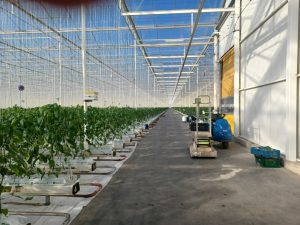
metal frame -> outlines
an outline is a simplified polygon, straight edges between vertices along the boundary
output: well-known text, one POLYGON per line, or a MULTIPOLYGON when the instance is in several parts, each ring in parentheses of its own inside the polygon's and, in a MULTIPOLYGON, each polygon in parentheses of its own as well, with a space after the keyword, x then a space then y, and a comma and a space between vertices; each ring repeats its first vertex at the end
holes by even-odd
MULTIPOLYGON (((121 14, 124 16, 142 16, 157 15, 161 15, 180 14, 197 14, 199 9, 180 9, 178 10, 162 10, 148 11, 144 11, 126 12, 121 14)), ((201 11, 204 13, 208 13, 225 12, 230 12, 234 11, 234 8, 206 8, 201 11)))
MULTIPOLYGON (((52 20, 58 19, 53 17, 45 8, 45 15, 39 15, 23 4, 14 0, 4 0, 12 4, 17 13, 9 12, 7 14, 20 20, 25 17, 27 21, 23 21, 29 29, 22 30, 22 26, 17 27, 15 31, 12 25, 8 30, 0 30, 1 40, 1 46, 7 45, 0 49, 5 71, 15 62, 14 70, 18 70, 22 73, 37 73, 31 70, 30 65, 34 65, 34 70, 39 70, 49 78, 49 82, 53 82, 54 94, 60 104, 64 104, 66 91, 62 89, 63 84, 73 79, 71 75, 83 75, 83 89, 108 83, 120 90, 124 90, 123 78, 126 87, 130 87, 132 106, 138 107, 137 97, 144 93, 147 95, 149 106, 151 94, 155 98, 154 103, 163 97, 162 92, 167 83, 175 83, 172 99, 170 88, 167 94, 170 102, 174 102, 184 89, 189 89, 185 93, 190 101, 191 97, 197 88, 197 96, 199 92, 199 85, 207 84, 211 77, 202 77, 200 62, 207 63, 206 61, 213 43, 212 34, 201 35, 196 32, 203 28, 215 28, 219 23, 212 21, 199 21, 201 13, 220 13, 220 17, 231 13, 234 9, 231 4, 228 8, 204 8, 204 0, 196 0, 200 3, 198 9, 187 9, 144 11, 134 12, 129 11, 125 0, 119 0, 119 8, 128 26, 124 26, 121 22, 117 26, 99 27, 82 27, 73 24, 69 27, 53 25, 52 20), (187 14, 187 20, 182 24, 156 24, 150 25, 136 24, 138 20, 133 20, 132 16, 161 15, 176 15, 178 14, 187 14), (95 38, 101 31, 117 31, 116 34, 123 34, 127 31, 131 32, 135 41, 115 45, 107 43, 101 44, 89 44, 89 38, 95 38), (149 31, 161 29, 181 29, 185 36, 180 38, 148 39, 139 32, 144 30, 149 31), (32 39, 34 43, 43 43, 38 39, 49 39, 49 45, 14 45, 13 41, 22 38, 32 39), (114 54, 103 54, 104 50, 109 50, 116 47, 127 53, 122 56, 118 53, 114 54), (97 77, 97 72, 100 68, 103 74, 112 74, 107 83, 104 78, 97 77), (145 67, 148 73, 144 78, 140 64, 143 59, 147 62, 145 67), (122 70, 120 65, 129 61, 131 69, 127 71, 122 70), (48 69, 45 74, 42 67, 51 67, 55 68, 53 72, 48 69), (89 84, 87 77, 91 77, 90 82, 95 79, 97 84, 89 84), (72 74, 65 77, 66 71, 70 70, 72 74), (20 51, 20 58, 14 56, 20 51), (162 77, 158 75, 178 75, 162 77), (182 75, 184 74, 192 74, 188 77, 182 75), (171 81, 164 83, 164 79, 171 81), (181 82, 185 88, 180 87, 181 82), (188 25, 189 15, 191 20, 188 25), (175 68, 172 72, 170 68, 175 68)), ((77 89, 82 86, 80 78, 75 82, 77 89)), ((115 89, 112 93, 113 102, 117 94, 115 89)))
POLYGON ((149 59, 176 59, 191 58, 196 58, 205 57, 205 55, 188 55, 186 56, 148 56, 144 58, 149 59))
MULTIPOLYGON (((178 46, 187 46, 190 44, 188 43, 161 43, 159 44, 141 44, 136 46, 140 47, 155 48, 169 47, 178 46)), ((190 45, 195 46, 199 46, 209 44, 206 42, 195 42, 197 43, 193 43, 190 45)), ((208 43, 211 44, 213 44, 213 42, 208 43)))
MULTIPOLYGON (((147 63, 153 74, 157 78, 156 83, 161 84, 158 88, 163 89, 165 85, 161 83, 158 75, 171 74, 178 74, 178 77, 173 77, 176 82, 172 97, 169 101, 173 103, 181 91, 177 89, 178 83, 180 82, 182 74, 187 73, 183 71, 184 67, 191 69, 192 73, 197 73, 197 95, 199 92, 199 71, 198 66, 201 59, 204 58, 209 46, 214 43, 212 35, 208 37, 200 37, 194 38, 197 28, 202 26, 199 22, 201 12, 206 13, 210 13, 221 12, 225 15, 228 15, 236 9, 232 8, 232 4, 227 8, 204 8, 204 0, 200 1, 199 8, 186 10, 187 9, 142 11, 134 12, 128 10, 125 0, 120 0, 120 9, 123 16, 127 19, 129 27, 131 28, 135 38, 137 37, 139 26, 135 25, 132 16, 161 15, 191 14, 191 25, 188 27, 192 28, 190 37, 186 38, 170 39, 150 39, 157 42, 154 43, 138 43, 137 45, 144 52, 148 51, 144 48, 161 48, 184 47, 184 52, 183 56, 171 55, 147 55, 143 54, 147 63), (201 52, 200 55, 190 55, 189 51, 192 46, 205 46, 201 52), (163 69, 165 68, 178 68, 180 72, 155 72, 154 69, 163 69), (181 59, 181 65, 172 65, 172 59, 181 59), (196 58, 196 63, 185 65, 187 60, 196 58), (162 60, 163 65, 152 64, 154 60, 162 60), (196 39, 208 40, 206 42, 195 42, 196 39), (193 14, 197 13, 195 20, 193 14), (164 43, 158 42, 156 41, 165 41, 164 43), (188 42, 183 42, 184 40, 188 40, 188 42), (165 63, 167 59, 169 62, 165 63)), ((193 82, 191 78, 186 80, 185 84, 189 84, 189 94, 191 94, 191 82, 193 82)), ((146 41, 145 37, 142 41, 138 35, 138 42, 146 41)), ((174 26, 174 28, 184 28, 181 26, 174 26)), ((167 78, 171 80, 173 78, 167 78)), ((159 27, 159 25, 154 27, 159 27)), ((168 91, 168 96, 170 96, 168 91)))
MULTIPOLYGON (((187 29, 191 29, 193 25, 187 24, 186 25, 180 24, 175 24, 173 25, 162 25, 158 26, 150 25, 140 26, 136 26, 137 31, 138 30, 148 30, 167 29, 182 29, 186 28, 187 29)), ((19 30, 10 30, 6 31, 0 31, 0 35, 4 35, 25 34, 45 34, 54 33, 53 31, 49 30, 29 30, 25 31, 19 30)), ((86 32, 92 32, 111 31, 127 31, 131 29, 128 27, 95 27, 93 28, 88 28, 87 27, 86 32)), ((61 29, 57 30, 57 32, 62 33, 72 33, 81 32, 81 28, 70 28, 66 29, 61 29)), ((214 27, 217 25, 215 24, 203 23, 199 23, 197 27, 214 27)))
POLYGON ((191 44, 193 41, 193 39, 197 29, 197 25, 199 22, 201 13, 203 9, 204 5, 204 0, 200 0, 200 2, 197 14, 193 28, 190 38, 189 44, 186 50, 185 51, 185 55, 184 59, 182 63, 182 65, 179 71, 179 75, 177 80, 177 84, 174 90, 173 96, 173 100, 171 101, 174 101, 174 97, 177 89, 178 83, 182 74, 185 63, 189 53, 190 47, 191 49, 191 44))

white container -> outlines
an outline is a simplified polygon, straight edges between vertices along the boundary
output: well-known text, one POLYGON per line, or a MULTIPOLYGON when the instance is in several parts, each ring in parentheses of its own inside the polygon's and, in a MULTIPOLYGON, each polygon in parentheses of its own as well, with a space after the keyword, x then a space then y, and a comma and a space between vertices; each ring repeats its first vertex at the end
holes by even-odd
POLYGON ((184 115, 186 116, 182 116, 182 122, 187 122, 187 117, 189 116, 184 115))
POLYGON ((96 165, 95 161, 91 158, 81 159, 83 158, 76 158, 68 161, 66 167, 71 166, 71 168, 77 171, 81 171, 80 172, 84 171, 88 172, 89 171, 93 171, 95 169, 96 165))
POLYGON ((109 144, 98 147, 96 147, 90 146, 90 150, 92 154, 106 154, 110 155, 113 154, 113 148, 112 143, 109 143, 109 144))
POLYGON ((124 135, 122 138, 123 142, 126 143, 130 142, 131 141, 131 137, 128 135, 124 135))
POLYGON ((113 149, 123 149, 124 145, 124 142, 122 140, 118 139, 116 140, 114 140, 113 145, 113 149))

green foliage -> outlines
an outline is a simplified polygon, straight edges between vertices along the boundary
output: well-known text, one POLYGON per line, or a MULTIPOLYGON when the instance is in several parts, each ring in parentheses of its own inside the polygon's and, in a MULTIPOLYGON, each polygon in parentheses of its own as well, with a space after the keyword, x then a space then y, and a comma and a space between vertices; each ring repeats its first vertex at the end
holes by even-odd
POLYGON ((166 109, 160 108, 152 108, 154 109, 146 108, 133 109, 131 108, 118 108, 114 107, 106 108, 97 108, 89 107, 87 113, 86 117, 87 121, 87 130, 86 132, 87 136, 87 140, 90 145, 96 145, 94 146, 105 144, 109 140, 121 137, 124 132, 128 130, 131 126, 135 126, 140 122, 159 114, 166 109))
POLYGON ((62 155, 66 158, 71 158, 77 156, 83 150, 84 134, 84 123, 86 120, 86 134, 88 143, 94 145, 105 144, 109 139, 119 138, 129 127, 158 114, 164 110, 163 108, 153 109, 146 109, 118 108, 114 107, 108 108, 97 108, 89 107, 85 116, 82 106, 73 107, 62 107, 56 104, 43 106, 38 108, 25 109, 18 107, 7 108, 0 111, 0 174, 3 176, 7 174, 12 174, 18 176, 29 176, 34 173, 38 173, 44 176, 44 171, 36 168, 37 162, 47 163, 52 171, 56 171, 54 158, 62 155))
MULTIPOLYGON (((47 163, 50 169, 48 173, 56 174, 59 172, 56 167, 55 159, 61 155, 66 159, 78 156, 83 149, 84 137, 84 128, 86 123, 86 141, 92 145, 98 145, 105 144, 108 140, 121 137, 122 133, 138 123, 156 115, 166 110, 162 108, 151 109, 147 108, 142 109, 120 108, 113 107, 109 108, 97 108, 89 107, 86 115, 81 106, 73 107, 62 107, 56 104, 27 109, 15 107, 0 110, 0 196, 3 191, 2 181, 5 175, 13 175, 19 177, 29 177, 33 174, 40 174, 42 178, 46 172, 36 166, 38 162, 47 163)), ((4 214, 6 210, 1 208, 0 202, 0 213, 4 214)))
POLYGON ((1 214, 2 214, 6 216, 8 215, 8 209, 1 209, 0 215, 1 214))
POLYGON ((17 107, 1 110, 0 125, 0 147, 1 151, 0 158, 0 174, 3 176, 7 174, 12 174, 18 176, 29 176, 35 173, 44 175, 44 171, 36 168, 36 163, 40 161, 49 164, 50 169, 55 169, 55 164, 54 160, 56 156, 63 155, 67 157, 72 157, 76 156, 82 147, 83 139, 83 123, 84 119, 83 112, 80 114, 80 107, 74 108, 64 108, 55 104, 31 109, 25 109, 17 107))

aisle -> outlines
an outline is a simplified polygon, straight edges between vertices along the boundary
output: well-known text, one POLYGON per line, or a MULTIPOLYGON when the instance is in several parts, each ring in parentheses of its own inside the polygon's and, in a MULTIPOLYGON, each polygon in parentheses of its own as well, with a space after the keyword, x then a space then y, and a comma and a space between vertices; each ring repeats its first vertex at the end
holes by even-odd
POLYGON ((188 145, 191 141, 191 136, 185 124, 181 123, 179 116, 170 111, 163 117, 162 117, 156 127, 139 143, 133 156, 129 159, 112 179, 105 189, 85 208, 72 224, 104 224, 102 225, 117 224, 139 225, 146 224, 169 224, 170 218, 170 212, 175 215, 181 212, 184 207, 183 203, 186 197, 185 188, 182 181, 188 176, 185 167, 190 167, 191 160, 188 156, 187 149, 188 145))
POLYGON ((188 147, 191 142, 191 134, 187 128, 187 124, 181 123, 180 116, 170 109, 165 117, 161 118, 157 126, 139 143, 133 156, 128 160, 105 188, 89 205, 85 207, 79 215, 71 224, 76 225, 184 225, 205 225, 280 224, 299 224, 300 218, 300 178, 284 169, 261 169, 254 164, 252 157, 245 149, 233 144, 230 150, 219 150, 219 158, 202 160, 189 158, 188 147))

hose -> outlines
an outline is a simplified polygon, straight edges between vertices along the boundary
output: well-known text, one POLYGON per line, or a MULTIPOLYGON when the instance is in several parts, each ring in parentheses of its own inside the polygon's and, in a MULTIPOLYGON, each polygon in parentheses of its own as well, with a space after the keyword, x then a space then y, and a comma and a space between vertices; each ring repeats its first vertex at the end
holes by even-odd
POLYGON ((79 184, 82 186, 92 186, 97 187, 95 191, 91 193, 87 194, 75 194, 74 197, 82 197, 87 198, 95 196, 97 193, 101 191, 103 186, 99 183, 85 183, 83 184, 79 184))
POLYGON ((10 215, 14 215, 31 216, 49 216, 64 217, 65 219, 62 224, 63 225, 67 225, 70 221, 70 219, 71 217, 69 213, 55 212, 36 212, 20 211, 10 211, 9 213, 10 215))

